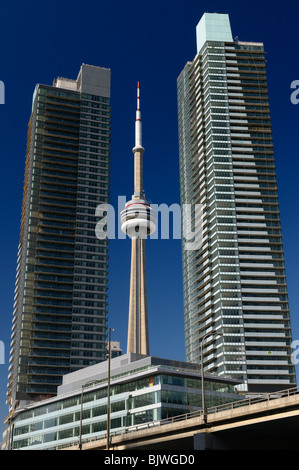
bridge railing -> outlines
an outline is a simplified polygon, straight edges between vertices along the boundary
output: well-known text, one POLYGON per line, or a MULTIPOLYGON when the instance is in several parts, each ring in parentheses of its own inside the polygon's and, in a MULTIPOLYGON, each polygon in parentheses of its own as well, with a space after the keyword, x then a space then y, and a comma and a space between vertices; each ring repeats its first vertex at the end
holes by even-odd
MULTIPOLYGON (((265 393, 257 395, 243 399, 223 404, 210 407, 207 408, 207 414, 216 413, 256 404, 267 401, 278 399, 283 397, 287 397, 292 395, 299 394, 299 388, 295 387, 290 389, 286 389, 278 392, 265 393)), ((110 436, 114 436, 128 433, 156 426, 161 426, 167 424, 188 420, 193 418, 202 416, 203 412, 202 409, 198 410, 155 421, 146 422, 127 427, 119 431, 111 432, 110 436)))
POLYGON ((280 391, 267 393, 255 394, 250 397, 216 406, 209 407, 207 411, 209 413, 215 413, 228 410, 260 403, 263 402, 282 398, 287 397, 294 395, 299 394, 299 387, 295 387, 287 389, 280 391))
MULTIPOLYGON (((235 401, 207 408, 207 414, 217 413, 238 408, 273 400, 291 396, 294 395, 299 394, 299 387, 294 387, 280 391, 256 395, 235 401)), ((203 409, 190 412, 159 420, 142 423, 131 426, 110 432, 110 437, 116 436, 164 425, 188 420, 197 417, 203 416, 203 409)), ((91 443, 100 440, 107 439, 107 434, 104 433, 91 438, 83 439, 81 443, 91 443)), ((56 449, 61 449, 67 447, 78 446, 77 442, 74 442, 67 445, 56 447, 56 449)))

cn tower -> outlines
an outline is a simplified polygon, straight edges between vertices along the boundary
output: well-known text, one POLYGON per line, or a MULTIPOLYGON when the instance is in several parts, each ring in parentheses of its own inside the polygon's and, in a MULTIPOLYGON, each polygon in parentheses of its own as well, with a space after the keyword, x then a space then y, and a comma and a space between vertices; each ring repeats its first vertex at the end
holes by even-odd
POLYGON ((135 145, 133 149, 134 159, 134 194, 131 200, 127 202, 125 208, 121 213, 121 227, 123 232, 131 238, 131 268, 129 309, 128 328, 127 353, 135 353, 145 355, 149 355, 149 341, 148 318, 146 277, 145 242, 146 237, 153 233, 156 228, 156 217, 152 209, 150 204, 146 199, 143 187, 143 159, 144 149, 142 145, 142 128, 140 104, 140 90, 138 81, 137 90, 137 106, 135 126, 135 145))

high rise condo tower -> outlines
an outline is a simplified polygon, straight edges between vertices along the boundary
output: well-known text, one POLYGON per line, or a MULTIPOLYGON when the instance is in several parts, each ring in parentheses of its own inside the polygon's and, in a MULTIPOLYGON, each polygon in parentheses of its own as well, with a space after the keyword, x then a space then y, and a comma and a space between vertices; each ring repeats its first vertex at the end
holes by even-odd
POLYGON ((291 360, 291 329, 283 248, 266 74, 264 48, 262 43, 243 42, 233 39, 228 14, 205 13, 196 28, 197 52, 193 61, 186 64, 177 81, 180 167, 181 204, 190 204, 193 210, 192 220, 198 243, 193 246, 182 241, 186 361, 203 362, 205 371, 237 378, 244 382, 244 390, 255 392, 276 390, 294 386, 296 381, 294 365, 291 360), (201 214, 196 221, 195 213, 201 214))
POLYGON ((77 80, 57 78, 52 86, 37 84, 33 97, 32 112, 29 123, 20 239, 17 268, 8 390, 8 403, 13 407, 21 400, 28 401, 55 395, 64 374, 106 359, 107 285, 107 240, 97 240, 95 233, 95 211, 98 204, 107 203, 109 195, 110 125, 110 70, 82 64, 77 80))

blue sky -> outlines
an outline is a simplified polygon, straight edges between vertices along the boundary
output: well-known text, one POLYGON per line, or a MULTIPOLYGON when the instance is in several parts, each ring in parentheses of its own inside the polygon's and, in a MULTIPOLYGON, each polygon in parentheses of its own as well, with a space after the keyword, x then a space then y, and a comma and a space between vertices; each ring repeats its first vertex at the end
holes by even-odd
MULTIPOLYGON (((23 185, 27 129, 31 108, 32 94, 36 83, 52 84, 54 77, 61 76, 76 79, 81 63, 111 68, 112 141, 111 156, 111 204, 117 204, 118 195, 130 198, 133 191, 133 157, 136 84, 140 80, 143 128, 144 160, 144 183, 146 195, 155 204, 168 204, 179 203, 179 174, 177 124, 176 79, 186 62, 193 59, 196 53, 195 27, 205 11, 229 14, 233 35, 241 40, 264 42, 267 58, 267 69, 279 195, 293 335, 293 340, 299 340, 298 237, 298 145, 299 105, 293 105, 290 100, 292 81, 299 79, 298 44, 298 23, 299 3, 294 1, 268 2, 263 0, 246 2, 232 1, 160 0, 142 1, 99 0, 71 1, 31 1, 23 2, 19 1, 2 2, 0 38, 0 79, 5 83, 6 103, 0 106, 1 208, 0 321, 0 340, 5 343, 5 364, 0 366, 0 428, 7 411, 5 402, 12 313, 23 185)), ((147 262, 150 346, 151 354, 168 358, 184 360, 183 306, 182 292, 181 247, 179 240, 158 240, 147 242, 147 262)), ((109 325, 116 330, 113 339, 121 341, 121 348, 126 349, 130 258, 130 240, 114 240, 110 242, 109 325)))

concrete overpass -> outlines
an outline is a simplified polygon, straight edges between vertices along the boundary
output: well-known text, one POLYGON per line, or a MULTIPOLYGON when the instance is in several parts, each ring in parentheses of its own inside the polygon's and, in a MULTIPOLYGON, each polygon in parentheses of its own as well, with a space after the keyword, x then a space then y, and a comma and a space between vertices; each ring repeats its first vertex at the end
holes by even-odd
MULTIPOLYGON (((110 450, 174 450, 178 451, 189 450, 245 450, 249 449, 272 450, 297 450, 299 446, 299 390, 295 388, 274 394, 248 399, 208 409, 207 418, 205 423, 201 411, 186 414, 160 421, 148 423, 129 428, 119 434, 111 433, 110 442, 110 450)), ((106 436, 97 439, 83 442, 83 450, 105 450, 107 442, 106 436)), ((75 450, 79 447, 72 447, 67 450, 75 450)))

